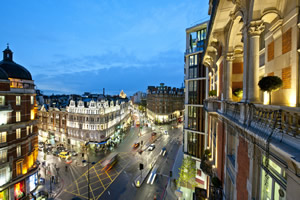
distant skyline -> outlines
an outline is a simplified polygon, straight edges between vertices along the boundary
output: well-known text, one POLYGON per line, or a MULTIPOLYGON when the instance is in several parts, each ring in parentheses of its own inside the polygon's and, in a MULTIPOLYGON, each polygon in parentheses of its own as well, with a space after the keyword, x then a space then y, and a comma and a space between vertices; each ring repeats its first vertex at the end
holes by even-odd
POLYGON ((45 0, 41 1, 27 0, 13 0, 2 2, 0 9, 3 17, 1 28, 0 49, 5 50, 7 42, 14 53, 14 61, 22 65, 30 71, 37 87, 46 94, 72 93, 81 94, 85 92, 102 93, 104 87, 107 94, 117 94, 123 89, 128 96, 137 91, 146 91, 148 85, 156 86, 162 82, 169 86, 180 88, 184 80, 185 29, 200 22, 208 20, 208 0, 166 0, 162 1, 154 0, 149 1, 127 0, 87 0, 83 1, 77 0, 45 0))

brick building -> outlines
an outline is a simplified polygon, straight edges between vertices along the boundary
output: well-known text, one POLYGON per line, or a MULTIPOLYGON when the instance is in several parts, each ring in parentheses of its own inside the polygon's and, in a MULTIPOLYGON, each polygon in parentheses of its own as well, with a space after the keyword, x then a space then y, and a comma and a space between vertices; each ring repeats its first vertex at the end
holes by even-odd
POLYGON ((172 88, 164 85, 164 83, 161 83, 160 86, 156 87, 152 86, 148 86, 147 93, 147 114, 148 118, 156 122, 160 123, 164 123, 176 120, 180 120, 181 119, 183 115, 183 111, 184 107, 183 108, 184 98, 184 90, 182 89, 176 88, 172 88))
POLYGON ((207 45, 204 52, 203 63, 209 70, 209 89, 217 91, 217 99, 207 99, 203 105, 208 112, 208 137, 206 141, 211 154, 208 160, 204 162, 205 170, 212 180, 218 178, 222 183, 218 186, 212 184, 208 187, 210 191, 209 195, 211 199, 299 199, 300 193, 300 164, 299 99, 299 1, 293 0, 271 0, 265 1, 253 0, 249 1, 243 0, 230 1, 224 0, 209 0, 209 13, 211 17, 208 27, 207 45), (258 84, 262 77, 276 76, 282 79, 283 85, 279 90, 272 92, 271 101, 268 94, 260 90, 258 84), (238 95, 237 90, 242 91, 242 95, 238 95))
POLYGON ((0 146, 0 199, 20 199, 25 197, 37 187, 37 177, 38 165, 36 162, 38 151, 37 142, 38 144, 36 121, 36 115, 34 82, 29 71, 13 61, 13 52, 7 47, 3 52, 3 59, 0 63, 0 146))

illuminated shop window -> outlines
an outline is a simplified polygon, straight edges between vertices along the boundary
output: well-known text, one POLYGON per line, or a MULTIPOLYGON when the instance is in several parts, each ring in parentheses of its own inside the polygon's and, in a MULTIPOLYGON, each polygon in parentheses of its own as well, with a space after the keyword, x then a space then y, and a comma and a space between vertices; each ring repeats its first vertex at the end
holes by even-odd
MULTIPOLYGON (((8 167, 4 167, 6 168, 1 168, 0 171, 0 186, 1 186, 8 182, 9 178, 8 167)), ((0 194, 0 199, 4 199, 6 198, 2 198, 4 197, 4 195, 2 191, 0 194)), ((7 199, 8 200, 8 197, 7 199)))
POLYGON ((21 105, 21 96, 16 96, 16 105, 21 105))
POLYGON ((30 133, 30 126, 26 126, 26 135, 29 135, 30 133))

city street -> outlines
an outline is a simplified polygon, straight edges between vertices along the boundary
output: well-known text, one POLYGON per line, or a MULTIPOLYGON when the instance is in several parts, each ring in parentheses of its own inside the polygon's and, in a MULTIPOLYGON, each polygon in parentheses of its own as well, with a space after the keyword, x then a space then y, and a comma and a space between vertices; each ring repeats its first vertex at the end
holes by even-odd
MULTIPOLYGON (((53 193, 52 196, 56 199, 71 199, 75 197, 82 199, 88 199, 88 180, 90 183, 90 199, 155 199, 162 199, 166 194, 166 187, 168 183, 171 170, 181 142, 182 126, 175 128, 170 125, 164 125, 162 126, 155 126, 155 130, 152 131, 152 127, 145 127, 141 128, 133 126, 122 142, 113 152, 119 152, 119 157, 118 162, 108 171, 103 170, 101 163, 109 153, 106 154, 102 153, 89 156, 89 162, 95 162, 95 164, 90 166, 89 175, 88 173, 87 166, 83 166, 81 156, 77 156, 77 162, 75 158, 72 163, 67 165, 67 170, 65 161, 51 155, 47 155, 47 161, 46 165, 52 166, 51 171, 46 173, 53 175, 57 172, 53 164, 56 163, 56 167, 59 168, 58 172, 60 179, 60 184, 52 186, 53 193), (157 171, 157 175, 153 184, 147 184, 147 176, 141 187, 137 188, 134 184, 135 179, 149 167, 154 161, 158 167, 157 171), (155 147, 152 151, 148 151, 148 147, 152 142, 155 138, 155 147), (133 143, 142 141, 143 144, 136 149, 133 148, 133 143), (159 155, 164 146, 167 152, 165 156, 159 155), (140 171, 139 166, 140 162, 144 164, 144 170, 140 171), (150 135, 154 132, 159 133, 154 137, 150 135), (160 133, 168 130, 168 135, 160 133), (144 150, 141 154, 137 151, 144 150), (61 188, 56 188, 57 185, 61 188)), ((46 186, 50 178, 46 177, 46 186)))

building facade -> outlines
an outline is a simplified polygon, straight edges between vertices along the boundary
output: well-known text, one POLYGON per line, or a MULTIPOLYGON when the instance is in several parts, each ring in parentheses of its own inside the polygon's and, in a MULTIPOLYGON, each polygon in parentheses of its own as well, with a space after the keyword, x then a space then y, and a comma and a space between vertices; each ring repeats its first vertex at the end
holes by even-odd
MULTIPOLYGON (((196 173, 195 176, 195 187, 198 188, 207 189, 207 176, 201 171, 200 166, 201 158, 207 146, 208 135, 207 134, 207 114, 203 107, 204 101, 207 97, 208 93, 208 70, 201 62, 203 55, 207 29, 207 22, 204 22, 186 29, 186 41, 185 64, 185 109, 184 132, 184 150, 185 156, 190 156, 195 162, 196 173)), ((191 198, 195 190, 193 187, 189 188, 180 187, 182 191, 191 198)))
POLYGON ((152 86, 148 86, 147 95, 147 117, 153 121, 160 123, 165 123, 180 119, 183 115, 183 111, 184 107, 183 105, 184 101, 184 90, 182 89, 177 88, 173 88, 166 86, 162 83, 157 87, 152 86))
POLYGON ((28 197, 31 191, 33 191, 37 186, 38 176, 37 178, 38 166, 36 161, 38 153, 38 139, 37 135, 36 106, 34 84, 30 72, 22 66, 13 61, 13 53, 8 46, 3 52, 3 59, 0 63, 0 146, 0 199, 6 200, 9 199, 20 199, 28 197))
POLYGON ((39 121, 38 126, 39 141, 40 141, 52 144, 59 143, 64 143, 68 144, 67 133, 67 124, 68 114, 65 107, 51 107, 46 104, 44 104, 37 113, 39 121))
POLYGON ((209 13, 211 17, 208 27, 207 45, 204 54, 203 63, 210 71, 210 78, 209 90, 216 90, 216 99, 207 99, 203 105, 208 112, 208 138, 207 142, 211 153, 210 158, 205 163, 206 173, 212 178, 220 180, 220 186, 210 184, 210 199, 299 199, 300 193, 300 159, 299 104, 299 12, 300 2, 295 0, 271 0, 265 1, 253 0, 249 1, 243 0, 228 1, 224 0, 209 0, 209 13), (270 76, 278 76, 283 83, 281 88, 271 93, 271 102, 268 93, 261 91, 258 84, 261 79, 270 76))
POLYGON ((67 122, 68 134, 68 139, 70 139, 70 144, 76 146, 81 147, 87 142, 103 143, 104 144, 107 142, 111 143, 115 143, 119 142, 119 133, 118 128, 122 128, 125 124, 130 118, 129 102, 127 98, 121 98, 108 98, 96 100, 82 101, 83 100, 75 101, 71 100, 69 105, 66 110, 68 114, 67 122))

